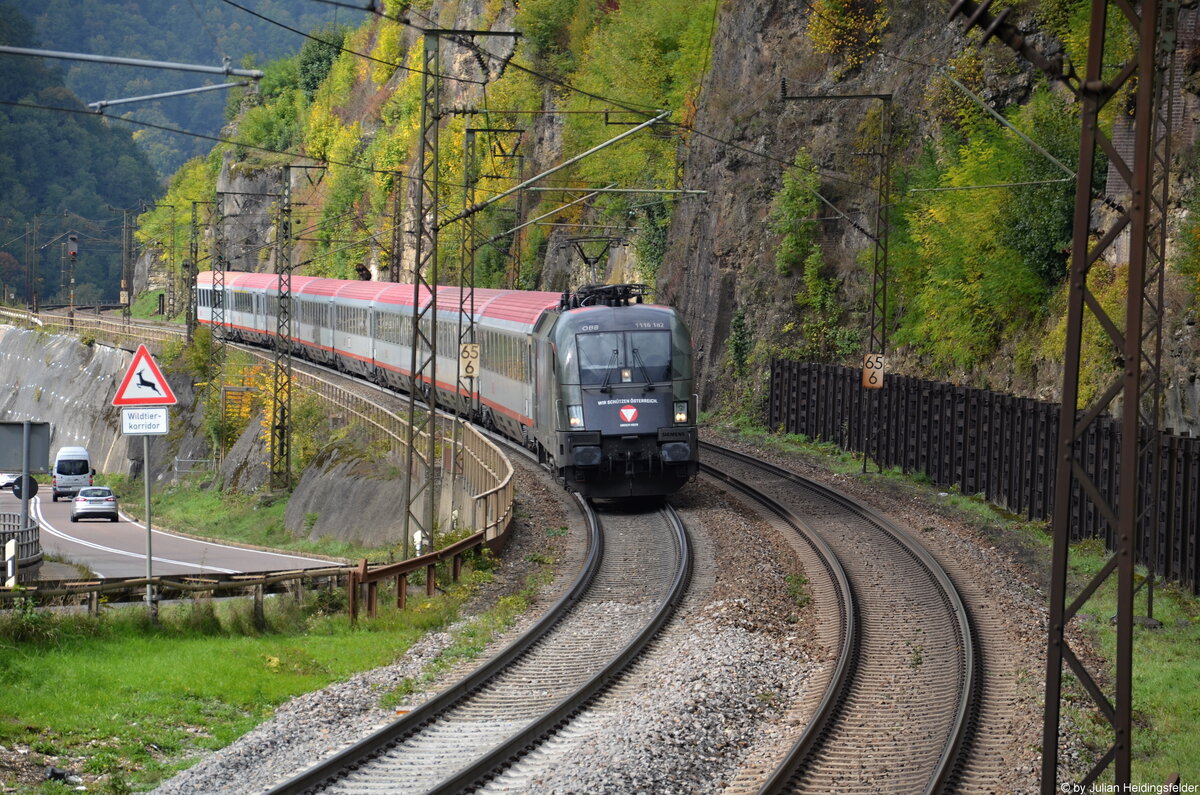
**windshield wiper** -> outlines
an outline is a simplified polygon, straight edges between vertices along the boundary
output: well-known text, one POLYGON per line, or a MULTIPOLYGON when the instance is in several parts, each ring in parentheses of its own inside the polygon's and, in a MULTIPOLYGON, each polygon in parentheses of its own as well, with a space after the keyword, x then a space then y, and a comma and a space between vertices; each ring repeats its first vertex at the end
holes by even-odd
POLYGON ((645 391, 653 391, 655 387, 652 383, 641 357, 638 348, 634 347, 632 350, 632 356, 635 362, 641 371, 644 379, 646 382, 645 391))
POLYGON ((613 349, 610 359, 606 368, 606 373, 600 389, 601 393, 606 393, 610 391, 609 383, 610 381, 614 363, 619 355, 619 349, 613 349))

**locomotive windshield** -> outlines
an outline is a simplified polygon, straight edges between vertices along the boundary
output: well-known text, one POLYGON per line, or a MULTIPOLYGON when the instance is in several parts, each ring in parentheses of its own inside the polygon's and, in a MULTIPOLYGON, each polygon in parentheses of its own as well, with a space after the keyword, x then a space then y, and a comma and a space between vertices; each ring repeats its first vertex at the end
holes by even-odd
POLYGON ((662 382, 671 378, 672 341, 670 331, 663 330, 595 333, 578 334, 576 338, 581 385, 601 385, 627 383, 647 383, 662 382))

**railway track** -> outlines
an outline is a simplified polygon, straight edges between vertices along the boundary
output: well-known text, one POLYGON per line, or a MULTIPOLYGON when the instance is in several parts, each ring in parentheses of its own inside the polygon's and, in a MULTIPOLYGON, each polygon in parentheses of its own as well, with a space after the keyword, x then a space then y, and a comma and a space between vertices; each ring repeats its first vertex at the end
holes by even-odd
MULTIPOLYGON (((731 789, 743 791, 937 792, 988 780, 967 758, 972 746, 986 745, 974 719, 983 686, 975 669, 978 650, 966 611, 953 584, 929 554, 886 519, 823 486, 725 449, 705 445, 706 473, 740 487, 807 535, 812 595, 839 615, 820 630, 826 646, 839 650, 828 679, 796 713, 809 721, 806 730, 778 768, 745 771, 731 789)), ((614 631, 635 623, 666 580, 686 581, 686 575, 646 570, 646 561, 661 558, 663 549, 675 549, 677 562, 687 562, 686 540, 673 541, 663 529, 651 532, 645 516, 637 516, 630 527, 609 529, 628 549, 606 549, 603 567, 596 558, 603 543, 594 540, 585 575, 536 629, 482 669, 402 719, 272 790, 276 792, 418 792, 469 788, 495 778, 519 792, 537 780, 540 753, 529 752, 605 686, 661 626, 682 592, 660 597, 656 615, 634 641, 618 649, 630 633, 614 631), (623 604, 612 632, 597 632, 596 604, 623 604)), ((352 381, 365 391, 383 391, 366 382, 352 381)), ((605 517, 614 526, 629 517, 605 517)))
POLYGON ((973 731, 977 684, 975 643, 966 611, 949 577, 923 548, 885 518, 830 489, 743 454, 705 444, 703 472, 751 495, 807 537, 824 571, 814 572, 814 596, 835 608, 837 629, 830 636, 839 655, 807 728, 776 769, 744 772, 738 789, 754 787, 763 792, 938 792, 952 787, 973 731))
POLYGON ((529 633, 463 680, 395 722, 271 790, 275 793, 328 792, 334 793, 454 791, 470 787, 497 774, 563 726, 637 658, 671 616, 687 588, 691 562, 689 541, 683 524, 669 506, 651 513, 599 515, 588 507, 589 555, 574 586, 529 633))

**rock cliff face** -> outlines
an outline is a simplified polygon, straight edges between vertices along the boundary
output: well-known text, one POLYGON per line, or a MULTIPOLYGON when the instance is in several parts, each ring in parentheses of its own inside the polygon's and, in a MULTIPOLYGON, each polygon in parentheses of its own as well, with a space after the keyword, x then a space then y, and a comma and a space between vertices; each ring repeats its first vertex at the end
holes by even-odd
MULTIPOLYGON (((779 238, 767 226, 772 199, 800 146, 808 150, 823 173, 820 240, 826 260, 843 280, 843 296, 850 305, 865 306, 869 299, 869 269, 855 264, 856 257, 873 247, 876 192, 862 163, 860 128, 871 114, 879 115, 883 100, 855 95, 891 95, 892 122, 913 133, 922 123, 906 110, 920 106, 934 56, 963 47, 958 29, 946 23, 942 14, 906 4, 893 4, 886 49, 897 57, 878 56, 841 81, 834 81, 830 59, 813 52, 805 31, 811 7, 802 0, 753 0, 722 5, 711 68, 704 83, 694 126, 683 155, 685 188, 709 191, 702 198, 680 201, 669 235, 667 258, 659 274, 666 301, 682 309, 691 326, 700 357, 703 397, 714 398, 721 385, 729 324, 735 311, 742 310, 755 336, 771 335, 794 316, 791 297, 798 289, 800 276, 779 276, 773 262, 779 238), (783 99, 784 80, 789 97, 838 95, 841 99, 783 99)), ((868 325, 861 313, 856 321, 865 329, 868 325)), ((1015 80, 1028 86, 1027 74, 1015 80)))
MULTIPOLYGON (((892 167, 911 162, 935 128, 927 95, 932 81, 950 57, 977 46, 963 36, 961 23, 947 22, 944 7, 888 3, 888 22, 880 52, 851 70, 836 59, 814 52, 807 31, 813 11, 808 0, 741 0, 718 5, 711 64, 695 103, 696 111, 679 151, 683 188, 707 193, 676 199, 663 263, 658 272, 659 300, 680 308, 694 333, 703 403, 708 407, 729 396, 728 335, 735 313, 744 317, 752 340, 776 340, 802 317, 793 298, 802 288, 802 274, 781 275, 773 263, 779 240, 769 223, 772 200, 801 145, 810 153, 821 175, 818 237, 829 276, 836 277, 848 327, 865 341, 869 325, 872 256, 877 212, 875 127, 885 111, 892 122, 892 167)), ((271 270, 274 212, 284 175, 280 167, 253 169, 229 160, 220 179, 228 256, 237 270, 271 270)), ((1038 361, 1018 371, 1012 346, 970 373, 930 373, 912 352, 889 349, 890 371, 981 386, 1056 401, 1062 382, 1062 361, 1038 361)), ((1176 301, 1164 336, 1168 371, 1167 426, 1198 432, 1200 349, 1194 324, 1176 301)), ((593 274, 565 244, 570 232, 551 231, 539 274, 521 286, 557 290, 591 281, 642 280, 633 246, 615 246, 593 274)), ((993 43, 984 52, 983 99, 1001 108, 1026 100, 1039 75, 1002 45, 993 43)), ((513 11, 509 4, 435 1, 428 15, 442 26, 472 29, 512 30, 513 11)), ((575 153, 563 152, 562 118, 549 113, 534 116, 522 141, 526 176, 538 173, 575 153)), ((379 123, 377 109, 387 87, 357 86, 341 113, 360 117, 366 141, 379 123)), ((479 81, 444 80, 442 108, 467 107, 480 102, 479 81)), ((444 47, 444 73, 477 78, 480 66, 462 47, 444 47)), ((363 264, 374 279, 389 278, 379 249, 363 264)), ((413 267, 412 235, 402 235, 401 278, 413 267)), ((1057 45, 1031 30, 1031 38, 1046 52, 1057 45)), ((411 29, 403 34, 408 49, 423 46, 411 29)), ((546 109, 558 107, 561 94, 546 90, 546 109)), ((1196 133, 1192 124, 1177 144, 1179 152, 1196 133)), ((440 200, 454 207, 460 197, 447 190, 440 200)), ((1195 95, 1185 104, 1184 116, 1196 115, 1195 95)), ((412 190, 405 226, 413 228, 412 190)), ((409 177, 417 177, 415 157, 408 158, 409 177)), ((304 191, 298 171, 292 185, 304 191)))
MULTIPOLYGON (((931 130, 926 92, 931 79, 950 56, 978 44, 964 40, 961 23, 948 23, 944 8, 892 2, 882 52, 838 80, 832 59, 813 52, 806 30, 812 10, 807 0, 745 0, 721 5, 711 65, 698 101, 694 129, 681 151, 685 188, 708 191, 704 196, 679 201, 669 233, 666 259, 659 273, 660 297, 682 310, 691 327, 698 352, 702 397, 710 406, 728 384, 727 341, 731 319, 740 310, 754 338, 770 338, 797 316, 791 298, 800 288, 800 275, 780 276, 773 262, 779 239, 767 226, 772 199, 799 146, 805 147, 822 173, 819 240, 825 260, 841 281, 841 299, 850 312, 849 322, 865 335, 869 326, 871 251, 876 193, 862 159, 864 121, 880 110, 880 100, 860 96, 890 94, 896 163, 909 161, 931 130), (789 96, 859 96, 840 99, 781 99, 783 80, 789 96)), ((1190 311, 1173 279, 1164 324, 1165 426, 1200 433, 1200 342, 1194 307, 1190 311)), ((1039 362, 1032 375, 1019 376, 1007 349, 977 373, 926 373, 906 352, 890 350, 891 367, 919 376, 939 378, 1056 401, 1062 386, 1062 360, 1039 362)), ((983 98, 1001 108, 1025 100, 1038 77, 1033 68, 996 43, 983 56, 1003 68, 988 68, 983 98)), ((1187 121, 1200 109, 1200 98, 1186 90, 1176 96, 1176 152, 1195 145, 1197 126, 1187 121)), ((1200 25, 1194 10, 1180 15, 1181 48, 1193 47, 1200 25)), ((1054 52, 1057 44, 1031 30, 1031 38, 1044 52, 1054 52)), ((1172 232, 1183 213, 1175 206, 1170 226, 1172 232)))

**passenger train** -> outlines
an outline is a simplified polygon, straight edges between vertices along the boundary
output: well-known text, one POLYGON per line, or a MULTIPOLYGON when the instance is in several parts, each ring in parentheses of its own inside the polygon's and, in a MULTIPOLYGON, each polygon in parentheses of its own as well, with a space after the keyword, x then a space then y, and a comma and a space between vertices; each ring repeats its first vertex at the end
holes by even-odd
MULTIPOLYGON (((665 495, 677 490, 698 472, 697 398, 694 388, 692 341, 687 327, 672 308, 643 302, 648 289, 643 285, 598 285, 567 293, 475 288, 473 318, 480 357, 477 376, 466 391, 454 384, 464 297, 458 287, 437 286, 436 339, 436 386, 423 376, 422 390, 436 388, 438 404, 494 428, 537 452, 542 463, 569 489, 596 499, 665 495)), ((293 353, 402 391, 409 388, 414 294, 412 284, 291 277, 293 353)), ((222 335, 252 344, 273 346, 277 328, 278 276, 234 271, 225 275, 223 295, 215 291, 212 271, 197 276, 197 321, 212 327, 215 307, 222 309, 222 335)))

